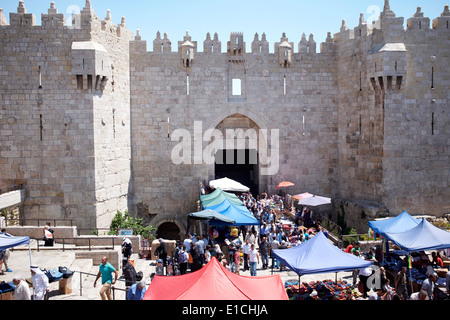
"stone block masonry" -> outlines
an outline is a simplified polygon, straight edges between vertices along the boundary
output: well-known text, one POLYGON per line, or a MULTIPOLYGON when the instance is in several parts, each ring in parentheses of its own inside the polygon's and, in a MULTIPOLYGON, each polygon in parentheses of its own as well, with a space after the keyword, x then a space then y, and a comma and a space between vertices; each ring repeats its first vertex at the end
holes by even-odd
MULTIPOLYGON (((132 214, 143 217, 151 224, 173 223, 183 233, 187 225, 186 214, 197 210, 198 184, 216 177, 216 165, 194 162, 177 165, 171 161, 171 151, 180 143, 170 135, 180 128, 194 135, 194 123, 202 122, 202 136, 210 128, 225 133, 228 128, 279 130, 279 170, 269 177, 262 174, 263 165, 259 163, 252 169, 251 180, 258 192, 277 193, 276 186, 282 180, 294 181, 295 187, 289 193, 311 192, 354 203, 367 212, 376 207, 395 215, 405 210, 412 214, 431 214, 439 216, 449 212, 450 130, 448 112, 450 86, 449 71, 450 13, 447 5, 440 16, 432 20, 425 17, 419 6, 404 28, 404 18, 396 17, 387 0, 378 21, 370 26, 361 15, 357 26, 352 29, 343 22, 338 33, 329 32, 326 41, 317 45, 313 35, 303 34, 297 44, 284 32, 270 54, 265 33, 255 35, 251 44, 246 44, 243 33, 233 32, 223 45, 217 34, 206 33, 206 39, 201 43, 186 33, 182 40, 173 43, 167 34, 158 32, 150 46, 139 34, 127 30, 125 17, 117 25, 112 23, 112 14, 109 10, 104 19, 98 18, 89 0, 69 28, 53 3, 42 17, 42 26, 36 26, 34 16, 26 11, 25 3, 20 0, 16 14, 11 12, 9 23, 0 9, 0 172, 3 185, 23 185, 26 191, 24 210, 25 218, 71 218, 82 229, 107 227, 116 211, 129 209, 132 214)), ((201 141, 204 149, 210 141, 201 141)))
POLYGON ((21 0, 17 13, 11 13, 9 26, 3 22, 0 28, 1 48, 0 68, 1 96, 1 178, 5 184, 23 184, 26 191, 24 210, 27 219, 74 219, 79 228, 90 234, 95 227, 107 227, 117 210, 127 210, 130 175, 130 115, 129 82, 129 42, 134 34, 125 29, 125 20, 119 25, 113 25, 110 19, 102 20, 95 15, 88 0, 86 6, 75 20, 80 26, 66 27, 53 3, 48 13, 42 15, 43 25, 35 26, 33 15, 26 13, 25 5, 21 0))

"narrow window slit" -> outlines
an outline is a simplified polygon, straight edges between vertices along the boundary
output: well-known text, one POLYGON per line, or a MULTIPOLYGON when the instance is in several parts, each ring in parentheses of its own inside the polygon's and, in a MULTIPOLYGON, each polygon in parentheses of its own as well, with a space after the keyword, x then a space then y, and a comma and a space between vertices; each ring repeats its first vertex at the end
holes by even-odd
POLYGON ((41 66, 39 66, 38 77, 39 75, 39 87, 37 88, 42 89, 42 77, 41 66))
POLYGON ((431 131, 433 136, 434 134, 434 130, 435 124, 434 117, 435 113, 433 111, 432 113, 431 126, 431 131))
POLYGON ((432 67, 431 74, 431 89, 434 89, 434 67, 432 67))
POLYGON ((43 116, 44 115, 40 114, 40 141, 43 141, 43 116))

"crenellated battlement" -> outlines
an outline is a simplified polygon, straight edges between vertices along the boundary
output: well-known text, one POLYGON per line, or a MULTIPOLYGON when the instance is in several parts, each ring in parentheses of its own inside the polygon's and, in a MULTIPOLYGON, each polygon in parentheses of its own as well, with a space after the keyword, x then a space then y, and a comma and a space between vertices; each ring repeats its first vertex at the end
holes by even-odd
POLYGON ((58 12, 55 2, 52 1, 47 13, 41 13, 41 25, 36 25, 36 16, 32 13, 28 13, 26 8, 25 1, 20 0, 18 4, 17 11, 9 13, 9 25, 3 11, 0 7, 0 28, 3 27, 11 29, 19 27, 21 31, 24 28, 41 28, 45 29, 52 28, 56 29, 61 28, 68 30, 92 31, 94 29, 98 29, 120 37, 123 31, 126 30, 126 18, 122 16, 120 24, 113 24, 111 16, 111 11, 107 10, 106 17, 102 20, 97 17, 90 0, 86 0, 85 7, 81 10, 79 14, 73 14, 71 20, 71 25, 67 25, 66 18, 64 14, 58 12))
MULTIPOLYGON (((420 33, 426 31, 437 33, 450 29, 449 23, 450 17, 450 12, 447 4, 441 16, 433 20, 432 28, 430 25, 430 18, 425 17, 419 6, 416 12, 412 17, 407 20, 407 26, 406 31, 403 26, 404 22, 404 18, 400 17, 396 17, 395 13, 390 9, 389 1, 386 1, 383 12, 380 15, 379 20, 369 24, 365 21, 364 14, 360 13, 359 24, 352 29, 347 26, 345 20, 343 20, 339 32, 333 35, 329 32, 325 41, 321 43, 319 52, 317 52, 317 45, 312 34, 307 38, 304 32, 296 47, 293 42, 287 43, 283 40, 279 42, 274 43, 274 55, 279 56, 280 45, 285 48, 288 43, 291 47, 289 50, 290 54, 327 54, 336 52, 335 45, 341 45, 345 42, 366 41, 375 44, 405 42, 405 36, 414 36, 414 32, 420 33)), ((241 55, 246 53, 269 54, 269 50, 270 44, 266 39, 266 35, 264 32, 260 41, 258 32, 256 33, 250 47, 250 53, 246 49, 246 45, 243 32, 230 32, 230 41, 227 41, 227 54, 236 55, 241 55)), ((211 33, 207 32, 206 38, 203 42, 203 53, 222 53, 221 48, 221 42, 216 32, 211 40, 211 33)), ((163 52, 168 53, 172 52, 172 45, 168 35, 164 32, 164 38, 160 38, 162 33, 158 32, 156 38, 153 42, 153 52, 163 52)), ((146 42, 139 35, 134 40, 146 42)), ((146 46, 140 45, 140 48, 146 50, 146 46)), ((200 52, 196 45, 195 52, 200 52)), ((282 38, 287 37, 284 32, 282 38)), ((179 44, 185 42, 179 40, 179 44)))
POLYGON ((368 24, 364 19, 364 15, 362 12, 360 15, 359 25, 352 29, 347 26, 345 20, 342 20, 342 24, 339 32, 334 35, 334 42, 351 41, 360 41, 362 37, 369 41, 381 43, 382 42, 404 42, 406 36, 412 36, 423 33, 425 31, 429 31, 431 35, 436 35, 442 32, 450 32, 450 15, 449 6, 445 5, 444 9, 441 15, 433 20, 432 26, 430 26, 430 18, 424 16, 420 6, 419 5, 412 17, 407 20, 407 26, 405 31, 404 24, 404 18, 400 17, 396 17, 395 13, 390 8, 389 1, 385 0, 384 12, 381 12, 379 19, 371 24, 368 24))
MULTIPOLYGON (((332 38, 329 33, 326 41, 320 44, 320 53, 330 53, 328 43, 340 43, 344 41, 352 41, 364 39, 380 41, 393 42, 387 38, 400 39, 405 36, 406 30, 410 33, 415 31, 419 33, 425 31, 437 32, 450 30, 450 11, 448 5, 445 6, 441 16, 432 20, 424 15, 419 6, 413 16, 407 20, 407 27, 405 31, 403 27, 404 18, 397 17, 390 7, 389 0, 386 0, 383 10, 378 21, 368 24, 364 19, 364 13, 360 14, 359 25, 352 29, 347 26, 344 19, 339 31, 332 38)), ((126 29, 126 20, 123 16, 119 24, 113 24, 111 11, 108 10, 103 20, 96 15, 90 0, 86 0, 84 8, 77 14, 72 14, 72 24, 68 26, 65 15, 58 12, 55 2, 51 2, 47 13, 41 13, 41 26, 36 25, 36 16, 32 13, 28 13, 24 1, 20 0, 16 12, 9 13, 9 25, 2 9, 0 7, 0 27, 31 27, 52 28, 85 29, 99 28, 103 31, 120 36, 122 31, 126 29)), ((268 54, 270 45, 265 38, 265 33, 261 36, 264 38, 260 41, 257 33, 251 45, 250 53, 246 51, 243 32, 230 32, 230 39, 227 43, 227 54, 262 53, 268 54)), ((312 34, 306 40, 306 36, 303 32, 297 45, 291 48, 291 54, 316 54, 316 43, 312 34)), ((172 52, 172 43, 165 32, 163 37, 159 32, 153 42, 153 52, 172 52)), ((212 40, 209 31, 203 43, 203 53, 221 53, 221 43, 216 32, 212 40)), ((279 46, 284 42, 274 43, 274 54, 278 56, 279 46)), ((135 41, 142 41, 141 37, 135 37, 135 41)))

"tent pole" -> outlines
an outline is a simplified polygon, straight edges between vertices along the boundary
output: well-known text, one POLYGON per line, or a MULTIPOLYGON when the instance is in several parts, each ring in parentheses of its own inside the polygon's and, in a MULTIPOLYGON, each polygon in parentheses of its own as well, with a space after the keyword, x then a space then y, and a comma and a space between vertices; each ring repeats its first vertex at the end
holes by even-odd
POLYGON ((274 258, 275 260, 273 253, 272 254, 272 260, 271 273, 273 276, 274 268, 274 258))
POLYGON ((31 251, 31 243, 29 243, 29 253, 30 267, 32 266, 32 262, 31 251))
POLYGON ((411 273, 412 265, 412 261, 409 259, 411 259, 410 252, 408 252, 408 264, 410 276, 409 279, 411 288, 411 292, 410 296, 413 292, 412 277, 412 271, 411 273), (411 267, 409 267, 409 260, 411 263, 411 267))

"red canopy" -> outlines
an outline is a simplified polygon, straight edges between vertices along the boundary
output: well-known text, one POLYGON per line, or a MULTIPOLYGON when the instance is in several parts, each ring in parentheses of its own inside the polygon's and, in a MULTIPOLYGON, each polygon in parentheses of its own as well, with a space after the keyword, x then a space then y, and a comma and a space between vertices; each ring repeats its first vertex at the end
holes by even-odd
POLYGON ((280 182, 276 188, 277 189, 285 187, 294 186, 295 184, 291 182, 287 181, 282 181, 284 182, 280 182))
POLYGON ((231 272, 221 265, 214 256, 209 263, 199 270, 188 274, 177 276, 155 276, 145 294, 144 300, 289 300, 281 280, 280 275, 251 277, 238 275, 231 272))

